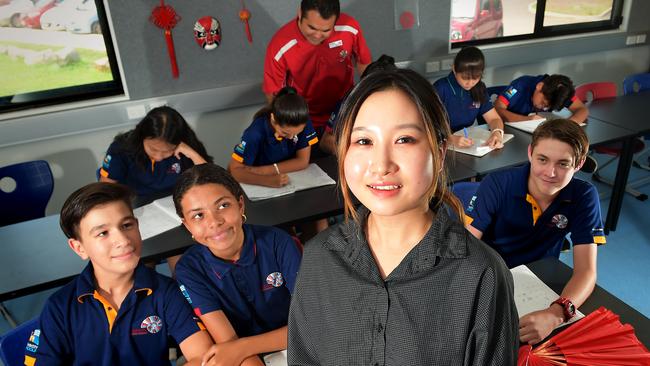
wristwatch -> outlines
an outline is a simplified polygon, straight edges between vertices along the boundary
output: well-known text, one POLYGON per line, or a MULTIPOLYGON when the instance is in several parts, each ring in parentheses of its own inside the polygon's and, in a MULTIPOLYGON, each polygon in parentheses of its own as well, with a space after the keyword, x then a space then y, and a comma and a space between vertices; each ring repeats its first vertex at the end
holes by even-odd
POLYGON ((565 297, 560 297, 553 302, 549 305, 558 304, 562 307, 563 311, 564 319, 565 322, 569 320, 574 316, 575 316, 576 310, 575 306, 571 301, 571 300, 565 297))

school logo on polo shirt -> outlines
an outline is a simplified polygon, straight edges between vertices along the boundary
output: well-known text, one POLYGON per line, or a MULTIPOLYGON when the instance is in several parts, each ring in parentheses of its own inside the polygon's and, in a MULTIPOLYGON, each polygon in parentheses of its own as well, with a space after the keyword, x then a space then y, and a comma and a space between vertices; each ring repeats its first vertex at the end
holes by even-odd
POLYGON ((41 333, 40 329, 34 329, 31 334, 29 338, 26 346, 26 350, 35 354, 37 350, 39 345, 40 333, 41 333))
POLYGON ((143 320, 140 326, 142 329, 146 329, 149 333, 154 334, 160 331, 162 327, 162 321, 158 316, 154 315, 152 315, 143 320))
POLYGON ((180 174, 181 172, 181 167, 179 162, 174 162, 170 167, 168 172, 171 173, 180 174))
POLYGON ((276 288, 282 286, 284 282, 283 275, 279 272, 274 272, 269 274, 266 278, 266 283, 271 286, 276 288))
POLYGON ((243 154, 245 149, 246 143, 247 142, 242 140, 240 143, 241 144, 236 145, 235 150, 237 153, 242 154, 243 154))
POLYGON ((102 164, 104 169, 108 169, 110 165, 110 162, 112 158, 111 155, 107 154, 104 159, 102 164))
POLYGON ((339 54, 339 62, 344 62, 348 55, 348 51, 346 50, 341 50, 339 54))
POLYGON ((552 222, 557 228, 562 229, 566 228, 568 224, 568 220, 567 217, 561 214, 557 214, 553 216, 552 221, 552 222))
POLYGON ((510 88, 506 90, 505 95, 509 98, 511 98, 518 92, 516 88, 512 87, 510 87, 510 88))
POLYGON ((190 304, 192 304, 192 301, 189 294, 184 285, 180 285, 180 289, 182 293, 186 299, 189 303, 190 304))

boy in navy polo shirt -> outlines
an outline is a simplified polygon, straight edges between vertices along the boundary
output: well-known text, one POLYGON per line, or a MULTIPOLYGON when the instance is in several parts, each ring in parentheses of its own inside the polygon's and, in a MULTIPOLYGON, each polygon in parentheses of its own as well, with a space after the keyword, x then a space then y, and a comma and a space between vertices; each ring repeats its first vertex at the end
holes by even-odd
POLYGON ((570 120, 579 123, 585 122, 589 113, 587 107, 576 97, 573 83, 567 76, 555 74, 550 76, 546 74, 535 76, 523 76, 516 79, 501 93, 495 102, 494 107, 504 121, 513 122, 545 118, 536 114, 541 111, 558 111, 565 107, 569 109, 572 113, 570 120))
POLYGON ((198 365, 212 343, 202 324, 193 317, 192 310, 174 282, 139 263, 142 244, 137 220, 133 215, 130 189, 119 184, 100 182, 90 184, 74 192, 65 202, 61 212, 60 224, 72 250, 83 259, 90 259, 90 263, 78 277, 49 298, 40 316, 38 328, 34 330, 26 346, 25 365, 168 365, 168 336, 173 337, 190 364, 198 365))
POLYGON ((567 119, 559 119, 544 122, 535 130, 528 151, 529 163, 523 166, 492 173, 485 178, 466 210, 466 226, 469 231, 499 252, 510 268, 546 257, 558 257, 564 237, 570 233, 573 244, 574 267, 572 277, 561 292, 561 297, 546 309, 525 315, 520 320, 520 341, 532 344, 542 341, 557 326, 570 318, 575 307, 580 306, 592 292, 596 281, 596 244, 605 244, 598 193, 593 185, 573 177, 583 164, 588 150, 588 138, 578 125, 567 119))

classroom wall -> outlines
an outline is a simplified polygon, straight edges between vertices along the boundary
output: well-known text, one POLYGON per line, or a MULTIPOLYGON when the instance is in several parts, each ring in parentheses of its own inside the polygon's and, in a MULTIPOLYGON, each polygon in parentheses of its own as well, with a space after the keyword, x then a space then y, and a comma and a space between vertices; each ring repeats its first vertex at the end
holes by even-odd
MULTIPOLYGON (((78 187, 95 179, 95 172, 109 143, 117 133, 131 128, 137 121, 128 119, 125 108, 134 105, 150 106, 165 102, 181 111, 196 130, 217 163, 226 165, 231 150, 263 101, 260 85, 265 42, 271 37, 272 31, 294 16, 298 1, 274 0, 245 1, 256 19, 252 24, 254 45, 250 46, 235 37, 243 37, 243 26, 235 16, 239 2, 219 2, 200 0, 173 3, 184 20, 173 30, 181 73, 179 81, 171 79, 162 33, 146 21, 152 4, 122 0, 110 0, 110 11, 121 60, 132 100, 23 117, 0 121, 0 166, 27 160, 44 159, 50 162, 55 176, 55 190, 47 210, 48 215, 58 212, 65 198, 78 187), (221 20, 225 43, 212 53, 201 50, 191 41, 180 41, 192 30, 183 28, 200 16, 213 13, 221 20), (244 73, 233 67, 240 64, 244 73)), ((629 32, 609 33, 597 38, 574 38, 486 49, 487 67, 484 79, 488 85, 505 84, 521 74, 561 73, 570 75, 576 84, 591 81, 609 80, 620 81, 628 74, 648 71, 650 64, 650 46, 624 47, 625 34, 650 31, 650 2, 636 0, 628 4, 632 9, 628 22, 629 32)), ((447 41, 449 22, 449 0, 434 0, 420 1, 421 27, 412 31, 394 31, 393 26, 393 1, 381 0, 342 1, 343 9, 357 18, 363 27, 373 54, 390 53, 398 60, 411 60, 415 69, 422 71, 424 62, 432 57, 449 57, 447 41)), ((445 75, 444 73, 426 75, 432 80, 445 75)))

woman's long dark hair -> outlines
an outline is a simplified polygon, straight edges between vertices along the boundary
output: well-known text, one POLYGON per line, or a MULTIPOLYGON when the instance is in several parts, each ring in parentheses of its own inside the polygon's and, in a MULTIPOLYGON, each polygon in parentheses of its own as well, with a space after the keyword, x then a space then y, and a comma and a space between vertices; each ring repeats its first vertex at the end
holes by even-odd
POLYGON ((144 168, 148 166, 150 160, 145 151, 144 152, 143 141, 150 138, 159 138, 175 146, 183 142, 192 148, 208 162, 212 162, 213 158, 207 154, 205 147, 198 139, 195 133, 187 123, 180 113, 174 109, 168 106, 162 106, 153 109, 138 123, 134 129, 116 136, 114 141, 118 143, 121 150, 129 154, 133 155, 138 165, 144 168))
POLYGON ((303 97, 299 95, 294 87, 284 87, 277 93, 269 105, 265 106, 254 115, 254 119, 264 116, 270 119, 271 112, 275 118, 275 122, 281 126, 290 126, 294 127, 306 124, 309 118, 309 112, 307 103, 303 97))
MULTIPOLYGON (((454 59, 454 70, 456 74, 465 76, 474 79, 482 77, 485 66, 485 61, 483 53, 477 47, 469 46, 461 49, 454 59)), ((486 102, 486 86, 481 79, 472 89, 469 90, 469 91, 473 101, 482 104, 486 102)))

